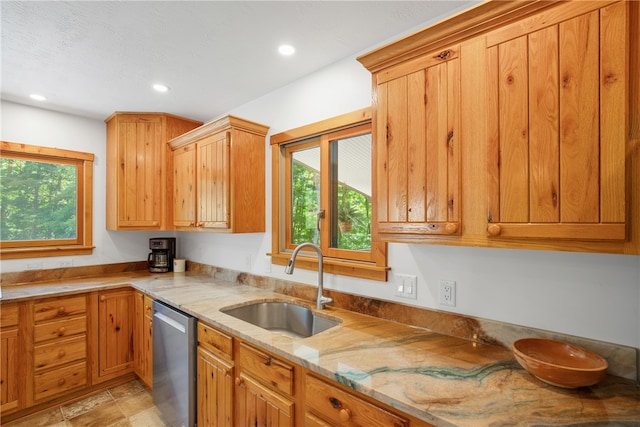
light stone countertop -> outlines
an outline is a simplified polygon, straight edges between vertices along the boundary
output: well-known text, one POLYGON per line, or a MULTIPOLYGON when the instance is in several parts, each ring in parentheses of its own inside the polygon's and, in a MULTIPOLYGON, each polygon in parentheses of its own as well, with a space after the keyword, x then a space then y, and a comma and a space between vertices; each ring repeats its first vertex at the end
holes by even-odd
POLYGON ((70 279, 26 285, 3 287, 3 303, 28 299, 70 294, 129 285, 238 337, 262 347, 282 357, 436 426, 538 426, 542 425, 640 426, 640 389, 635 382, 610 375, 595 387, 568 390, 544 384, 519 367, 510 350, 500 347, 480 344, 414 327, 329 307, 319 314, 340 319, 342 324, 309 338, 295 338, 268 331, 222 313, 220 309, 261 301, 281 300, 294 301, 313 308, 313 302, 300 300, 285 295, 192 273, 165 275, 136 272, 119 274, 102 278, 70 279))

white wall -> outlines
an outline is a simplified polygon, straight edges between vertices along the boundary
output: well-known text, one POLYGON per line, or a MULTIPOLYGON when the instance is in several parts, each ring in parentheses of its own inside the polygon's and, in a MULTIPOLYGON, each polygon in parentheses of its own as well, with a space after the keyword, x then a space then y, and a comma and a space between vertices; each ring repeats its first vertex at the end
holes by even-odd
MULTIPOLYGON (((457 306, 450 311, 632 346, 640 348, 640 256, 609 255, 401 244, 389 244, 390 282, 386 283, 329 275, 325 278, 325 287, 362 295, 438 309, 446 309, 438 304, 438 280, 447 279, 457 281, 457 306), (394 297, 393 273, 416 275, 418 280, 418 299, 414 301, 394 297)), ((75 265, 83 265, 145 259, 149 233, 104 232, 105 185, 104 156, 104 126, 102 122, 6 103, 2 112, 2 139, 94 152, 96 156, 94 191, 94 241, 97 247, 94 256, 73 257, 75 265)), ((370 74, 354 59, 347 59, 229 112, 268 125, 272 134, 358 109, 370 105, 370 74)), ((266 255, 271 249, 270 229, 271 219, 271 168, 270 149, 267 149, 267 207, 266 216, 267 232, 243 235, 220 235, 208 233, 178 233, 178 254, 191 260, 243 271, 315 284, 317 273, 297 268, 293 276, 285 276, 282 266, 270 266, 266 255)), ((3 271, 24 270, 28 260, 0 262, 3 271)), ((56 260, 41 259, 48 265, 55 266, 56 260)))
POLYGON ((106 124, 101 121, 3 101, 0 105, 0 139, 8 141, 94 153, 93 212, 93 241, 95 248, 92 255, 83 256, 51 257, 34 259, 4 260, 0 261, 0 268, 2 272, 21 271, 38 266, 45 269, 59 267, 62 261, 71 261, 74 266, 80 266, 144 260, 148 251, 148 237, 174 235, 166 232, 151 234, 144 232, 114 232, 106 230, 106 168, 106 124))

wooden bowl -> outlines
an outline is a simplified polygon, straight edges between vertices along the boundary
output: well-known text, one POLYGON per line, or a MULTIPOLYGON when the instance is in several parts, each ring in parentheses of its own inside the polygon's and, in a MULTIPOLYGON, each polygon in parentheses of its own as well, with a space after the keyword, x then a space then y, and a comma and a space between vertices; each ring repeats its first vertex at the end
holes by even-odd
POLYGON ((513 345, 513 352, 518 362, 530 373, 542 381, 555 386, 566 388, 574 388, 595 385, 604 378, 608 365, 605 359, 599 355, 579 346, 563 342, 548 339, 536 338, 528 338, 515 341, 513 345))

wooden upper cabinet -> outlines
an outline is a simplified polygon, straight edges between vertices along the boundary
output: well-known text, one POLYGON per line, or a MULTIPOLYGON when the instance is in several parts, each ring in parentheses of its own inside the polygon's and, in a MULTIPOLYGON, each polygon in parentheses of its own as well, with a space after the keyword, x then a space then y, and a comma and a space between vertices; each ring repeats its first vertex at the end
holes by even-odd
POLYGON ((201 122, 162 113, 140 113, 116 112, 105 120, 107 124, 107 228, 111 230, 161 230, 172 229, 172 194, 171 155, 167 144, 168 140, 200 126, 201 122))
POLYGON ((460 145, 459 141, 460 99, 460 46, 454 46, 384 70, 374 75, 374 112, 373 117, 374 139, 374 200, 377 219, 374 228, 383 240, 388 235, 454 235, 460 233, 460 145))
POLYGON ((626 220, 625 151, 628 110, 628 89, 627 2, 620 2, 602 7, 602 2, 570 2, 506 26, 487 35, 488 99, 488 235, 502 237, 595 240, 624 240, 626 236, 626 220))
POLYGON ((265 228, 265 139, 268 127, 232 116, 225 116, 202 126, 171 140, 170 145, 173 150, 174 211, 173 216, 174 226, 178 229, 187 230, 206 230, 238 233, 251 232, 263 232, 265 228))

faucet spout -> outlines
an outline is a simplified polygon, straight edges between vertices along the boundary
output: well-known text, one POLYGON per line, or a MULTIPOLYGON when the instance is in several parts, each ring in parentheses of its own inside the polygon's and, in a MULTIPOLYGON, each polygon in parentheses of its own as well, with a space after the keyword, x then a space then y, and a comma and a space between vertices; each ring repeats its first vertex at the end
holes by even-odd
POLYGON ((295 248, 287 265, 285 268, 285 273, 291 275, 294 270, 296 258, 300 250, 304 248, 310 248, 316 251, 318 260, 318 289, 316 301, 316 309, 323 309, 325 304, 333 302, 332 298, 326 297, 323 294, 323 255, 321 249, 317 245, 307 242, 299 245, 295 248))

